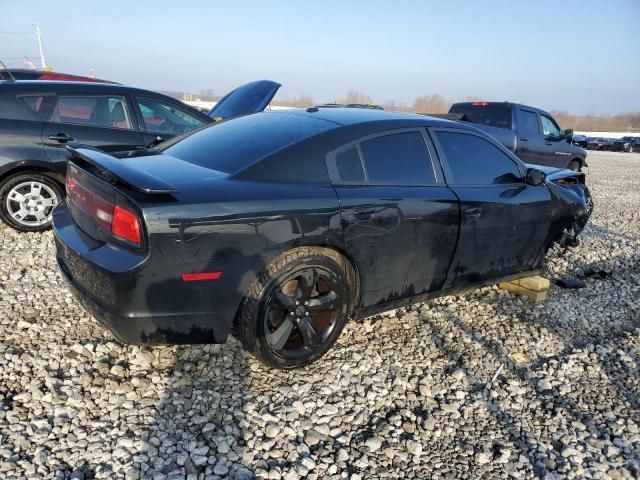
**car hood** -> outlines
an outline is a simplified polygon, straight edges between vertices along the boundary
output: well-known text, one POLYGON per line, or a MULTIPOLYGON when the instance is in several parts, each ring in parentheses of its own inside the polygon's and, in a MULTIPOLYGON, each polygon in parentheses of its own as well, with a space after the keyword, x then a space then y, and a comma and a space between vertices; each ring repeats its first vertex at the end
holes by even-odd
POLYGON ((260 112, 264 110, 271 101, 282 84, 269 80, 260 80, 245 84, 235 89, 218 101, 207 115, 215 120, 221 120, 260 112))
POLYGON ((546 179, 553 181, 559 178, 576 177, 580 177, 585 175, 583 173, 574 171, 569 169, 553 167, 527 163, 525 164, 527 168, 533 168, 542 172, 545 174, 546 179))

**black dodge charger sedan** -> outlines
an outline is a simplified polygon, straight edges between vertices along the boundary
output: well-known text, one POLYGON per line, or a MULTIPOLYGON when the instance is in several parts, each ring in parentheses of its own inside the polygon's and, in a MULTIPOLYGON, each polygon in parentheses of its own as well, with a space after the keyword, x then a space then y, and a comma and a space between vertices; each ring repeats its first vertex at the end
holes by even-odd
POLYGON ((252 114, 202 128, 149 150, 114 156, 89 147, 74 147, 67 177, 67 199, 53 211, 58 266, 83 305, 121 341, 137 344, 221 343, 233 329, 249 352, 268 365, 286 369, 300 366, 320 358, 337 339, 348 318, 360 317, 420 300, 527 275, 540 269, 553 242, 573 246, 590 215, 593 205, 582 173, 525 164, 498 142, 475 127, 419 115, 363 109, 314 108, 252 114))

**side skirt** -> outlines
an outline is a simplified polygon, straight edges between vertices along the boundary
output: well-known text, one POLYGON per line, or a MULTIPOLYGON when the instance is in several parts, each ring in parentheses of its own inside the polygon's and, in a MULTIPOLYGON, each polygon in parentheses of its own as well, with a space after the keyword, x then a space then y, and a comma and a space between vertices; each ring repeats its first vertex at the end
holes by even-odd
POLYGON ((399 308, 431 299, 449 295, 461 293, 504 282, 507 282, 530 276, 539 275, 543 269, 535 269, 505 276, 487 279, 472 286, 457 288, 456 287, 424 293, 414 296, 385 303, 361 308, 354 314, 353 318, 359 319, 371 316, 382 312, 399 308))

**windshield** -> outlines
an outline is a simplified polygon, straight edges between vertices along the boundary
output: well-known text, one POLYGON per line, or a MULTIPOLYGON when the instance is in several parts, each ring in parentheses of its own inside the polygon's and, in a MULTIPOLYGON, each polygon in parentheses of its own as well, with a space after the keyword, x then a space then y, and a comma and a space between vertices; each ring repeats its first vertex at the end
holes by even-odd
POLYGON ((477 102, 472 103, 460 103, 452 105, 449 113, 464 114, 471 120, 471 122, 495 127, 511 129, 511 105, 503 103, 477 102))

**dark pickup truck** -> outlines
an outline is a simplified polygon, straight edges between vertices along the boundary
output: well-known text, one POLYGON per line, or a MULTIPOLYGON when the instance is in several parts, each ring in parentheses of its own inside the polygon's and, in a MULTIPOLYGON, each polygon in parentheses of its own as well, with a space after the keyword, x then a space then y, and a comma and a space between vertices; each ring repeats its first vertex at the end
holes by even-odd
POLYGON ((564 168, 579 171, 586 165, 586 157, 587 153, 584 149, 572 144, 572 130, 560 130, 557 123, 549 113, 533 107, 507 102, 464 102, 452 104, 448 115, 441 115, 447 118, 474 123, 477 127, 487 132, 512 151, 521 159, 527 163, 564 168))

